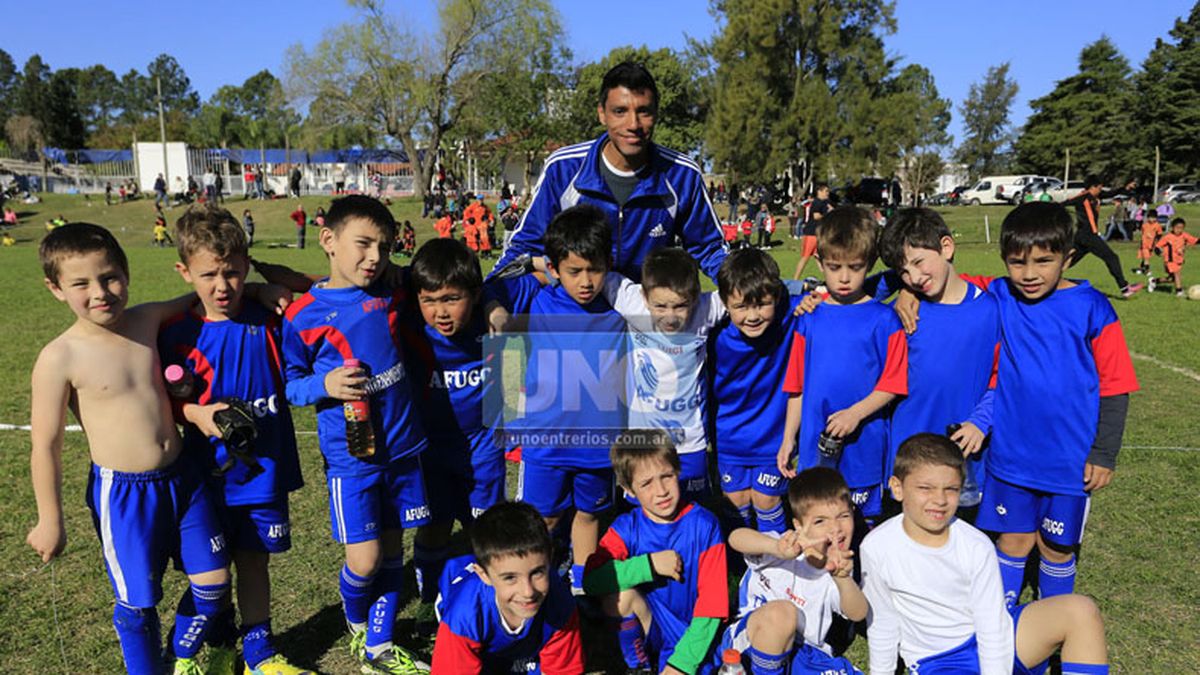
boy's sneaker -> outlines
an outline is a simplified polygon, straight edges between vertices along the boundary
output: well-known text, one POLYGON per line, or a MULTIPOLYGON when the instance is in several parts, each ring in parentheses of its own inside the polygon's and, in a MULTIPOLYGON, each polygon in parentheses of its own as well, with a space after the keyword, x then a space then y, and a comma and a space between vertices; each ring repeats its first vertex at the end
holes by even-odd
POLYGON ((1148 279, 1146 288, 1148 293, 1154 293, 1157 286, 1157 281, 1155 277, 1152 276, 1148 279))
POLYGON ((1144 274, 1144 273, 1141 267, 1131 268, 1131 272, 1135 274, 1144 274))
POLYGON ((1176 293, 1176 297, 1181 298, 1185 297, 1185 292, 1182 290, 1178 290, 1176 293))
POLYGON ((205 675, 204 670, 195 658, 177 658, 174 665, 173 675, 205 675))
POLYGON ((236 668, 237 652, 235 648, 231 647, 216 647, 210 645, 208 649, 205 670, 205 675, 236 675, 236 668))
POLYGON ((290 664, 284 656, 280 654, 276 654, 256 666, 258 667, 252 668, 247 664, 245 668, 244 675, 313 675, 314 671, 306 669, 290 664))
POLYGON ((366 634, 366 630, 351 630, 349 646, 350 655, 355 662, 362 664, 366 664, 366 647, 365 649, 366 634))
POLYGON ((1128 284, 1121 292, 1123 297, 1128 298, 1132 296, 1142 289, 1145 286, 1142 284, 1128 284))
POLYGON ((362 665, 361 672, 366 674, 385 675, 429 675, 431 666, 417 658, 415 654, 404 648, 397 645, 393 646, 375 658, 367 656, 362 665))

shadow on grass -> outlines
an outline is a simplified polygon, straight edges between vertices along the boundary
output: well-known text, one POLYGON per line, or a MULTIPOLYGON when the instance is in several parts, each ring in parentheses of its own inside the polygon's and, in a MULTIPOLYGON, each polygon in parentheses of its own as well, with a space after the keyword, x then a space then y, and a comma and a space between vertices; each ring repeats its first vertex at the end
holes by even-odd
POLYGON ((313 668, 320 660, 347 633, 343 610, 339 602, 326 606, 303 622, 296 625, 284 632, 275 636, 274 643, 281 653, 287 654, 294 663, 313 668))

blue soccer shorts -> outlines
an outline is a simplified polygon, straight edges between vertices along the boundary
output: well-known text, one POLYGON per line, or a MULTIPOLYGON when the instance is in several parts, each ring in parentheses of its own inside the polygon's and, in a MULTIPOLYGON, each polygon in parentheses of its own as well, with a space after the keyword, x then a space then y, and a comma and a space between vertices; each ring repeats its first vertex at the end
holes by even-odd
POLYGON ((850 496, 851 502, 860 512, 864 517, 872 517, 879 516, 882 512, 882 483, 869 486, 857 487, 850 487, 850 496))
POLYGON ((181 460, 166 469, 141 473, 125 473, 93 465, 89 477, 87 501, 97 533, 101 541, 105 563, 115 596, 120 603, 137 608, 155 607, 162 598, 162 578, 169 560, 174 559, 186 574, 193 575, 227 567, 228 561, 225 540, 213 503, 206 488, 198 478, 199 472, 183 468, 181 460))
POLYGON ((224 502, 215 490, 213 499, 216 503, 218 516, 228 544, 234 550, 260 552, 274 554, 286 552, 291 549, 290 524, 290 511, 287 495, 269 503, 229 505, 224 502))
POLYGON ((981 669, 979 661, 978 649, 976 637, 972 635, 968 640, 952 649, 920 659, 914 663, 907 666, 907 674, 912 675, 964 675, 968 673, 979 673, 981 669))
MULTIPOLYGON (((691 502, 701 502, 710 496, 708 472, 707 452, 699 451, 679 455, 681 467, 679 477, 681 495, 684 500, 691 502)), ((630 493, 623 491, 625 500, 631 504, 638 505, 638 500, 630 493)))
POLYGON ((505 501, 505 461, 503 452, 499 450, 482 453, 471 453, 466 449, 452 451, 448 448, 431 448, 423 454, 422 462, 433 522, 452 522, 456 520, 465 524, 471 522, 490 507, 505 501))
POLYGON ((769 496, 781 497, 786 494, 788 480, 782 476, 774 462, 760 465, 742 465, 724 462, 718 456, 718 471, 720 475, 722 491, 728 493, 750 489, 769 496))
POLYGON ((1062 495, 1035 490, 1008 483, 987 473, 982 490, 982 498, 975 524, 981 530, 1000 533, 1028 533, 1039 532, 1044 540, 1065 548, 1073 547, 1080 542, 1086 521, 1090 503, 1089 496, 1062 495))
POLYGON ((598 513, 612 506, 615 480, 612 467, 588 468, 550 466, 522 460, 520 471, 516 500, 529 503, 544 517, 558 516, 572 506, 583 513, 598 513))
POLYGON ((378 539, 382 530, 406 529, 430 523, 430 511, 426 496, 420 458, 414 457, 392 462, 380 471, 364 476, 328 476, 328 484, 332 535, 336 542, 350 544, 378 539))

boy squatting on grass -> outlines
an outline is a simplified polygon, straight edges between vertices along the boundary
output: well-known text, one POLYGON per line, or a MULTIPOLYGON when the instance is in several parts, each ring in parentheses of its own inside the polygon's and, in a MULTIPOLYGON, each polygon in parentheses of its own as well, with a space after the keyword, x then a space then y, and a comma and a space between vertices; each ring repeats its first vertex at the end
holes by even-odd
POLYGON ((834 611, 855 622, 867 619, 868 603, 852 576, 854 570, 853 553, 850 548, 854 527, 854 508, 844 478, 833 468, 815 467, 801 472, 788 483, 788 500, 793 516, 793 529, 782 534, 764 533, 741 527, 730 535, 729 546, 745 556, 747 569, 738 588, 739 614, 726 630, 718 653, 727 648, 737 649, 756 675, 843 673, 847 675, 859 672, 845 658, 834 657, 825 637, 830 629, 834 611))
POLYGON ((682 498, 679 482, 680 461, 668 436, 661 431, 631 429, 620 437, 609 454, 619 485, 636 498, 639 507, 616 518, 588 563, 584 584, 587 594, 603 596, 604 613, 612 619, 626 664, 632 669, 653 668, 655 673, 704 673, 713 671, 712 654, 720 624, 728 617, 726 547, 716 517, 704 508, 682 498))
POLYGON ((1041 675, 1047 671, 1049 656, 1060 650, 1063 675, 1100 675, 1109 673, 1103 624, 1095 604, 1084 595, 1062 595, 1014 607, 1006 606, 995 550, 988 537, 955 515, 964 474, 962 450, 947 437, 925 433, 911 437, 900 445, 889 487, 903 512, 876 527, 861 544, 863 590, 871 608, 867 628, 871 675, 894 675, 899 651, 911 673, 961 673, 1041 675))
POLYGON ((470 532, 472 555, 448 561, 440 586, 437 608, 440 623, 433 653, 432 672, 461 674, 500 673, 532 673, 544 675, 575 675, 585 670, 578 611, 569 587, 551 568, 551 537, 539 513, 528 504, 514 502, 494 505, 477 518, 470 532))
POLYGON ((162 380, 155 342, 161 321, 194 302, 194 295, 182 302, 146 304, 127 309, 129 276, 127 258, 110 232, 93 224, 77 223, 59 226, 43 239, 39 251, 47 288, 77 316, 75 323, 42 349, 33 370, 31 418, 32 436, 31 471, 39 518, 26 541, 47 562, 62 552, 66 544, 61 495, 63 429, 66 410, 70 408, 86 432, 92 462, 87 499, 104 552, 105 563, 116 598, 113 618, 128 673, 157 675, 162 669, 160 635, 156 606, 162 595, 161 579, 169 557, 178 559, 189 578, 196 612, 192 618, 180 617, 175 624, 174 652, 185 663, 196 655, 210 626, 207 618, 218 616, 228 604, 230 579, 224 539, 209 497, 189 459, 181 458, 182 447, 162 380))
MULTIPOLYGON (((291 546, 288 494, 303 486, 290 410, 284 395, 281 361, 281 328, 279 318, 256 303, 244 304, 245 279, 249 269, 248 243, 243 228, 229 211, 210 206, 192 206, 176 223, 176 239, 180 260, 175 266, 185 281, 192 285, 201 302, 194 308, 170 318, 161 329, 157 343, 162 364, 178 364, 194 374, 194 392, 187 400, 175 402, 178 416, 186 420, 183 451, 202 465, 237 573, 237 604, 242 623, 241 634, 247 675, 288 675, 310 672, 292 665, 271 645, 269 555, 287 551, 291 546), (214 419, 229 398, 239 399, 253 418, 252 464, 236 460, 235 449, 228 448, 214 419)), ((236 657, 233 607, 216 617, 210 634, 207 672, 231 673, 236 657)), ((189 589, 180 603, 180 615, 194 615, 194 599, 189 589)))

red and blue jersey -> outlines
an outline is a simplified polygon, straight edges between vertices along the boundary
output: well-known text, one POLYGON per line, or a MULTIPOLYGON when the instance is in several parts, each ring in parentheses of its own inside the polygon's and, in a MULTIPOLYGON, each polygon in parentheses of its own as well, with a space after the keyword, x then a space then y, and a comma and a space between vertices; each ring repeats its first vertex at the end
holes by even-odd
POLYGON ((414 407, 413 384, 407 371, 400 333, 410 329, 402 319, 408 295, 403 287, 394 289, 381 282, 366 288, 355 287, 330 289, 318 284, 288 307, 283 328, 283 350, 287 379, 287 399, 294 405, 316 405, 319 441, 329 476, 364 476, 380 471, 389 462, 412 457, 423 451, 427 444, 424 431, 414 407), (357 359, 370 369, 370 378, 366 386, 375 440, 375 455, 365 458, 355 458, 348 454, 342 401, 326 396, 324 378, 329 372, 342 366, 346 359, 357 359))
MULTIPOLYGON (((210 321, 190 311, 173 317, 164 323, 157 338, 162 365, 179 364, 194 375, 194 402, 205 406, 228 396, 246 400, 254 414, 257 434, 253 449, 264 472, 251 478, 246 466, 238 461, 224 478, 225 504, 237 505, 270 503, 301 487, 303 483, 299 465, 293 423, 284 393, 284 381, 281 363, 281 331, 279 319, 257 303, 246 303, 237 316, 224 321, 210 321)), ((224 465, 230 458, 222 441, 205 435, 191 425, 187 425, 183 437, 185 451, 200 459, 209 469, 224 465)))
MULTIPOLYGON (((854 405, 876 390, 902 396, 907 393, 907 344, 901 323, 892 308, 873 300, 858 304, 841 305, 830 302, 821 303, 812 313, 802 316, 797 324, 783 391, 803 394, 798 451, 798 470, 819 465, 818 437, 825 429, 829 415, 854 405)), ((888 444, 888 406, 863 420, 852 434, 844 439, 842 454, 837 468, 851 488, 870 486, 882 483, 888 444)))
POLYGON ((970 420, 986 435, 990 429, 991 406, 980 406, 994 381, 995 366, 1000 342, 999 310, 996 298, 969 284, 967 294, 960 304, 922 303, 920 309, 920 328, 908 337, 908 394, 896 403, 892 417, 887 472, 888 477, 898 446, 916 433, 944 434, 948 425, 970 420))
POLYGON ((432 672, 464 674, 472 673, 503 674, 515 673, 553 675, 577 675, 585 670, 578 612, 569 588, 557 575, 551 574, 549 590, 537 614, 516 627, 509 627, 499 612, 494 588, 480 580, 473 556, 465 556, 448 562, 442 576, 437 606, 440 622, 433 654, 432 672))
POLYGON ((711 365, 710 425, 714 430, 715 448, 722 462, 740 466, 773 465, 783 437, 788 396, 782 389, 794 334, 800 318, 794 315, 794 309, 803 298, 784 295, 776 301, 773 323, 758 338, 748 338, 726 318, 714 327, 709 337, 707 362, 711 365))
POLYGON ((728 619, 729 603, 725 544, 717 518, 701 506, 692 503, 684 506, 673 521, 668 523, 653 522, 640 507, 618 516, 601 539, 598 549, 588 560, 587 569, 593 570, 611 561, 621 561, 665 550, 676 550, 683 562, 683 581, 679 582, 659 576, 637 587, 649 606, 657 630, 661 631, 662 647, 658 661, 660 666, 665 665, 694 618, 728 619))
POLYGON ((1002 334, 993 417, 994 428, 987 460, 988 473, 1008 483, 1056 494, 1083 496, 1083 469, 1096 437, 1101 397, 1129 394, 1139 387, 1120 322, 1109 300, 1086 281, 1076 281, 1073 287, 1056 290, 1034 303, 1018 297, 1006 278, 992 280, 987 289, 998 301, 1002 334))

